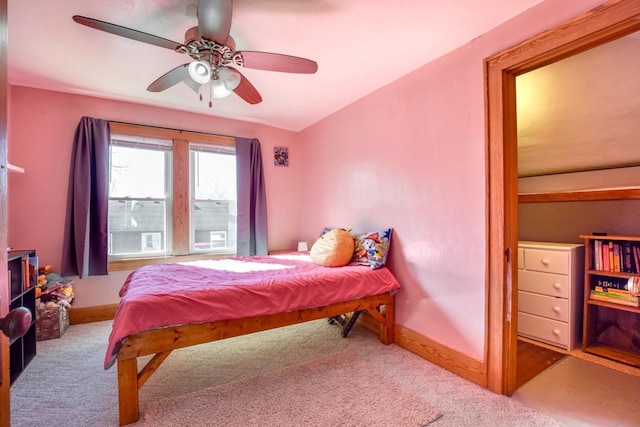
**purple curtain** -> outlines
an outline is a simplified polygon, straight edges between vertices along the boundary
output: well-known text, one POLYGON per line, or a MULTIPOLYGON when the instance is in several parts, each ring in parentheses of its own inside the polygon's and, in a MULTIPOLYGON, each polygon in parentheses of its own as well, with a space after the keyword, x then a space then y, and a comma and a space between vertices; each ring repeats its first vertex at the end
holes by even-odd
POLYGON ((109 121, 86 117, 82 117, 76 129, 73 146, 70 172, 65 229, 61 270, 61 275, 78 275, 82 278, 93 275, 108 275, 108 188, 109 166, 108 162, 110 135, 109 121))
POLYGON ((267 221, 266 198, 260 143, 258 139, 236 138, 237 184, 237 223, 237 256, 267 255, 267 221))

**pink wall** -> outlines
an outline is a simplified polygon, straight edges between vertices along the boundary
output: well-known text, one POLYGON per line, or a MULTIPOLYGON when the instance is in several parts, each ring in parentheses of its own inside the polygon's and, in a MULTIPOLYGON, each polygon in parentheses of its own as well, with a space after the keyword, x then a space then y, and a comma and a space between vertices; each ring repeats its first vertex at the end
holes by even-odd
POLYGON ((597 5, 599 1, 547 0, 542 4, 459 49, 431 63, 339 111, 300 133, 302 168, 301 179, 304 190, 301 194, 300 213, 301 237, 312 242, 323 227, 353 227, 355 231, 367 231, 390 226, 394 227, 389 265, 404 287, 396 299, 397 323, 476 359, 484 360, 487 226, 483 59, 597 5))
MULTIPOLYGON (((356 232, 392 226, 395 230, 389 264, 405 288, 397 296, 397 323, 476 359, 484 360, 487 221, 486 216, 486 193, 483 58, 556 25, 603 2, 595 0, 548 0, 452 53, 425 66, 296 134, 258 125, 124 103, 15 87, 11 89, 9 159, 27 169, 27 174, 10 176, 10 245, 36 248, 44 261, 59 264, 70 146, 75 126, 82 115, 140 123, 260 138, 267 161, 274 145, 290 145, 292 166, 284 170, 267 166, 270 245, 272 249, 292 248, 299 237, 312 243, 324 226, 353 227, 356 232)), ((120 273, 77 286, 78 306, 107 304, 117 301, 115 294, 123 278, 120 273)))
MULTIPOLYGON (((298 177, 300 166, 295 133, 263 125, 128 103, 13 86, 10 93, 10 129, 8 151, 10 161, 26 169, 24 174, 11 174, 9 178, 8 222, 8 244, 15 248, 32 248, 37 250, 41 264, 51 264, 55 271, 59 271, 65 216, 69 166, 73 137, 78 122, 83 115, 111 120, 229 135, 258 138, 262 147, 267 195, 269 247, 274 250, 295 248, 298 240, 298 200, 299 192, 298 177), (290 167, 273 167, 273 146, 288 146, 290 150, 290 167)), ((122 272, 104 277, 96 277, 81 281, 75 278, 76 306, 81 307, 108 304, 118 301, 117 292, 124 278, 122 272)))

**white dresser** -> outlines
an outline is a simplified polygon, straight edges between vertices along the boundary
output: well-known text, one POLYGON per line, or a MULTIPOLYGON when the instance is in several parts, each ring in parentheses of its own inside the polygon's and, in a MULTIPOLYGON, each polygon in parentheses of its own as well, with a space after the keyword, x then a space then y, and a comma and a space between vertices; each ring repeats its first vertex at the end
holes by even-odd
POLYGON ((518 335, 569 350, 581 346, 584 281, 584 246, 580 244, 520 241, 518 247, 518 335))

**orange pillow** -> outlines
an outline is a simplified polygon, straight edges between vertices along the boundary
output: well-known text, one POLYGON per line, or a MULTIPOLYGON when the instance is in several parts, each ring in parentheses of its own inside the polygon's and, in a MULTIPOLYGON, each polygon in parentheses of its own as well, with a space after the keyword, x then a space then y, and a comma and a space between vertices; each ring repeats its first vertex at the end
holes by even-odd
POLYGON ((329 267, 335 267, 347 265, 353 256, 354 252, 354 244, 353 237, 346 231, 342 229, 333 229, 320 237, 313 245, 310 252, 310 259, 316 264, 329 267))

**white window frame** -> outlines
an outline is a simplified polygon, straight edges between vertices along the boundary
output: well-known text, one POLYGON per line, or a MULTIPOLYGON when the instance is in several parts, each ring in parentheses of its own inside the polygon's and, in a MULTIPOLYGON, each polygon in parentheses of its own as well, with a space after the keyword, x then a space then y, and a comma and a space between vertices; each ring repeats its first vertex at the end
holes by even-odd
MULTIPOLYGON (((225 236, 224 240, 225 244, 223 248, 213 247, 210 233, 210 250, 204 250, 195 248, 195 224, 194 211, 196 203, 201 202, 211 202, 211 200, 201 200, 195 198, 195 184, 194 180, 198 170, 198 165, 194 165, 194 167, 189 169, 189 193, 190 197, 189 214, 190 221, 189 242, 189 249, 191 254, 201 254, 205 253, 220 254, 231 256, 237 253, 236 249, 231 250, 226 246, 229 242, 226 230, 224 232, 225 236)), ((235 146, 231 146, 211 144, 203 144, 199 142, 189 142, 189 155, 191 158, 191 151, 195 151, 199 150, 203 152, 226 154, 227 155, 236 156, 235 146)))
MULTIPOLYGON (((109 257, 109 271, 129 270, 153 263, 164 262, 178 262, 188 260, 234 255, 237 253, 201 253, 191 254, 190 239, 190 228, 191 224, 190 211, 189 182, 189 143, 208 144, 235 148, 235 137, 197 132, 172 128, 148 126, 112 121, 109 126, 112 134, 123 135, 142 138, 160 139, 172 141, 173 153, 171 191, 171 207, 167 205, 168 211, 167 217, 172 219, 172 229, 168 230, 167 237, 167 256, 151 255, 147 257, 116 259, 109 257)), ((233 236, 228 236, 229 240, 233 236)))
MULTIPOLYGON (((162 199, 156 198, 148 198, 112 197, 109 193, 109 201, 129 201, 136 200, 161 202, 165 204, 165 210, 164 214, 165 222, 165 238, 160 247, 164 244, 164 250, 161 249, 152 251, 145 250, 142 244, 139 252, 116 254, 111 254, 113 247, 112 239, 110 238, 109 249, 109 260, 121 260, 144 257, 149 257, 166 256, 172 254, 172 236, 173 224, 172 217, 173 193, 172 189, 173 175, 172 167, 173 163, 172 141, 166 139, 143 137, 140 136, 112 133, 111 137, 110 146, 117 146, 161 151, 167 153, 165 156, 165 175, 164 196, 162 199)), ((142 235, 151 234, 155 232, 141 232, 141 243, 142 241, 142 235)), ((111 159, 109 159, 109 172, 111 181, 111 159)))

